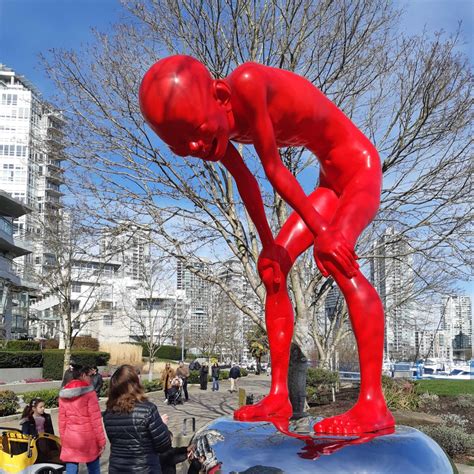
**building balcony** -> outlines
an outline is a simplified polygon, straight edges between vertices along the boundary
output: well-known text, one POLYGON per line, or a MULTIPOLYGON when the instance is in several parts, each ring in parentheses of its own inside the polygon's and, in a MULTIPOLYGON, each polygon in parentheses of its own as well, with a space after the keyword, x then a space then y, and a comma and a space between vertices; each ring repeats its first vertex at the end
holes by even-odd
POLYGON ((50 181, 55 182, 53 183, 63 184, 65 181, 63 174, 63 172, 60 172, 52 170, 47 170, 45 174, 46 178, 50 181))
POLYGON ((61 190, 60 192, 59 186, 51 186, 51 185, 47 183, 45 188, 46 192, 51 194, 54 196, 63 196, 64 194, 61 190))

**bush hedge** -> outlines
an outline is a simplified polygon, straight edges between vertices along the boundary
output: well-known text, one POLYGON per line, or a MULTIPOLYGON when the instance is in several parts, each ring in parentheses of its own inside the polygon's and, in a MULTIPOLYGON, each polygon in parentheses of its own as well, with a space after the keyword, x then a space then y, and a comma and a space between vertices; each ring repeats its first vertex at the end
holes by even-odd
POLYGON ((26 340, 9 340, 6 344, 5 350, 10 351, 41 351, 41 346, 40 342, 36 341, 26 340))
POLYGON ((306 395, 308 403, 315 404, 326 404, 332 402, 332 388, 339 382, 339 373, 328 370, 317 368, 308 368, 307 375, 306 395))
MULTIPOLYGON (((182 352, 182 347, 166 345, 162 345, 155 353, 155 358, 163 359, 176 360, 181 360, 182 352)), ((142 352, 143 357, 149 357, 149 352, 148 347, 145 343, 141 343, 143 350, 143 354, 142 352)), ((185 353, 186 356, 186 350, 185 353)))
POLYGON ((53 408, 58 407, 59 389, 49 389, 45 390, 40 390, 28 392, 23 393, 22 396, 25 403, 29 403, 34 398, 40 398, 44 400, 46 408, 53 408))
POLYGON ((416 390, 416 386, 414 382, 408 379, 400 378, 395 379, 387 376, 382 376, 382 386, 386 402, 389 409, 394 410, 413 410, 417 408, 422 401, 416 390))
MULTIPOLYGON (((142 380, 142 384, 145 390, 145 392, 149 392, 162 390, 162 385, 161 380, 157 379, 153 379, 152 381, 144 380, 142 380)), ((110 380, 104 380, 104 382, 101 388, 100 395, 100 397, 108 397, 109 381, 110 380)))
POLYGON ((9 390, 4 391, 0 391, 0 416, 6 416, 11 415, 16 413, 19 407, 18 398, 14 392, 9 390))
POLYGON ((51 349, 58 349, 59 347, 59 341, 55 339, 49 339, 44 341, 43 342, 43 348, 44 350, 51 349))
POLYGON ((88 336, 77 336, 74 340, 72 347, 73 350, 82 350, 95 351, 95 352, 99 351, 99 343, 98 339, 88 336))
MULTIPOLYGON (((63 376, 64 350, 60 349, 48 350, 43 351, 44 356, 43 369, 43 377, 55 380, 61 380, 63 376)), ((73 351, 71 356, 76 364, 87 366, 95 366, 93 365, 102 366, 107 365, 110 355, 109 353, 88 351, 80 350, 82 351, 73 351)))
POLYGON ((463 428, 454 426, 447 426, 439 425, 437 426, 420 426, 417 428, 436 441, 446 452, 449 456, 454 457, 456 456, 470 454, 474 448, 474 436, 466 432, 463 428))
POLYGON ((29 368, 42 367, 43 363, 43 353, 40 351, 0 351, 0 368, 29 368))

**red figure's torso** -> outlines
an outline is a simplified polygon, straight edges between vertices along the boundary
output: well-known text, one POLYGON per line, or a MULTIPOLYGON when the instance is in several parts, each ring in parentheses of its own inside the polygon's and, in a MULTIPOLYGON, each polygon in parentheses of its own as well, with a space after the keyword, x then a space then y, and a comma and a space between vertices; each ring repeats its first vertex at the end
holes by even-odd
POLYGON ((233 91, 231 101, 235 124, 230 133, 231 140, 241 143, 255 143, 255 128, 253 119, 258 117, 249 113, 249 109, 264 109, 270 118, 277 147, 302 146, 314 153, 320 162, 320 184, 333 190, 339 195, 354 175, 364 171, 371 174, 374 179, 381 181, 380 161, 374 146, 356 126, 325 96, 312 84, 304 78, 291 72, 254 63, 245 63, 232 72, 225 80, 233 91))

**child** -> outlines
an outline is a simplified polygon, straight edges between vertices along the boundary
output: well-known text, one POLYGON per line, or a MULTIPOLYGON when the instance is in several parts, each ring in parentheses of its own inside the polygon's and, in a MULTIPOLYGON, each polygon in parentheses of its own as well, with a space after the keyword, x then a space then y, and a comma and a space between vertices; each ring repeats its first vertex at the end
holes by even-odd
POLYGON ((45 412, 45 402, 40 398, 33 398, 28 405, 24 408, 20 424, 22 433, 28 435, 37 436, 42 433, 47 433, 55 435, 52 423, 51 416, 45 412))

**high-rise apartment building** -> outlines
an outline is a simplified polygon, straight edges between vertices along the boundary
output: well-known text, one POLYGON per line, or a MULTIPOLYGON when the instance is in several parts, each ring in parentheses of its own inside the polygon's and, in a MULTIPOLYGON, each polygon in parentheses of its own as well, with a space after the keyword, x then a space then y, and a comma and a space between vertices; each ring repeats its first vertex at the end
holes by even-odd
POLYGON ((447 334, 452 346, 453 357, 456 358, 466 359, 472 349, 472 337, 473 331, 472 324, 472 302, 470 296, 453 295, 443 297, 441 305, 443 309, 442 328, 447 334))
POLYGON ((196 273, 196 271, 206 274, 210 271, 206 263, 199 263, 187 264, 179 260, 177 263, 177 290, 184 290, 189 308, 187 315, 188 320, 182 322, 186 326, 184 330, 187 335, 198 336, 206 334, 209 323, 209 315, 211 300, 211 287, 210 283, 196 273), (195 269, 192 272, 191 268, 195 269))
POLYGON ((40 94, 28 80, 11 69, 0 64, 0 189, 28 206, 33 212, 20 216, 14 220, 14 236, 23 239, 31 246, 32 252, 15 259, 14 269, 17 274, 26 281, 34 281, 34 273, 41 272, 43 265, 50 264, 53 256, 45 244, 44 229, 50 229, 58 220, 61 207, 61 185, 64 181, 61 163, 64 159, 64 150, 63 132, 64 120, 62 114, 41 98, 40 94))
POLYGON ((386 359, 404 359, 412 352, 415 345, 414 336, 414 313, 410 301, 413 285, 414 273, 412 269, 409 245, 405 237, 398 233, 392 228, 388 228, 382 236, 373 244, 373 255, 370 259, 370 272, 371 280, 383 301, 385 316, 385 341, 384 346, 386 359))
POLYGON ((104 232, 100 244, 100 255, 105 259, 112 257, 114 260, 121 263, 121 277, 128 278, 138 281, 147 281, 147 267, 150 261, 151 256, 150 243, 150 229, 146 226, 133 223, 123 223, 119 228, 113 231, 108 230, 104 232))
POLYGON ((28 329, 27 322, 30 292, 35 290, 29 286, 14 272, 13 259, 27 254, 31 251, 24 242, 13 236, 13 224, 14 220, 32 211, 27 206, 0 190, 0 338, 16 338, 26 335, 28 329))

